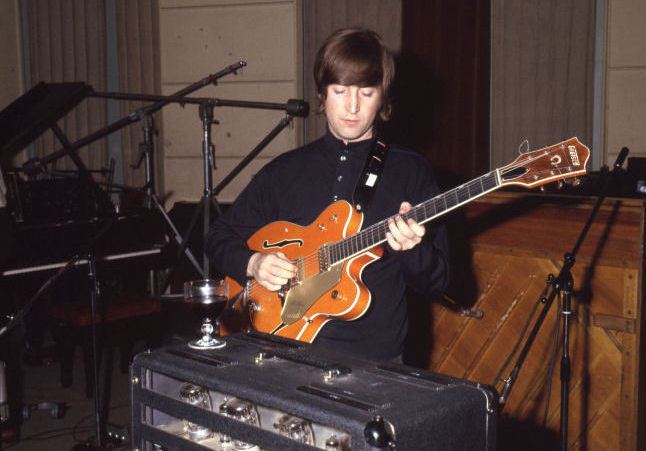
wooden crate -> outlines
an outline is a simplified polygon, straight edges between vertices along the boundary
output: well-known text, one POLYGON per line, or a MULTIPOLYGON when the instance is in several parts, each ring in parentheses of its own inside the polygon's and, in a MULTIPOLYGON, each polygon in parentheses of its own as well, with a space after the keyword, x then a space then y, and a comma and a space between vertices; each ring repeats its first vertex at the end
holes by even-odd
MULTIPOLYGON (((431 370, 494 385, 500 390, 514 362, 497 378, 497 374, 518 338, 545 285, 547 274, 559 274, 564 253, 571 250, 594 204, 594 199, 500 192, 491 194, 472 203, 449 221, 454 252, 460 254, 452 265, 457 288, 451 294, 458 302, 484 314, 480 319, 464 316, 438 304, 431 306, 432 334, 427 367, 431 370)), ((639 403, 644 404, 643 381, 640 385, 640 363, 645 347, 640 345, 644 317, 641 307, 644 291, 644 201, 630 199, 606 199, 579 251, 573 273, 575 288, 570 334, 572 366, 570 389, 569 442, 570 449, 611 450, 632 450, 638 447, 638 431, 644 431, 644 425, 638 421, 639 403)), ((553 347, 558 306, 555 301, 551 308, 504 408, 500 436, 501 449, 547 449, 558 444, 560 401, 559 348, 551 378, 549 370, 553 347), (548 397, 546 389, 550 380, 552 389, 548 397), (547 404, 547 423, 542 426, 547 404)))

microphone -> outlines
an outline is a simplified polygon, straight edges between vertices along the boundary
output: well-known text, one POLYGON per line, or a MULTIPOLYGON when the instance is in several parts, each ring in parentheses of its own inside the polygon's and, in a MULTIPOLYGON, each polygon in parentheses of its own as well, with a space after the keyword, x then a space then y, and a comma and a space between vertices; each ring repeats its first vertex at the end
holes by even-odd
POLYGON ((614 171, 618 171, 623 165, 626 158, 629 152, 629 150, 627 147, 623 147, 620 151, 614 164, 613 169, 614 171))
POLYGON ((298 99, 290 99, 285 103, 260 102, 256 101, 248 101, 212 98, 207 99, 203 98, 178 98, 176 101, 184 103, 202 103, 206 101, 211 102, 214 106, 223 107, 254 108, 253 109, 283 110, 290 116, 306 117, 309 113, 309 105, 306 101, 298 99))
POLYGON ((293 117, 307 117, 309 113, 309 105, 306 101, 298 99, 289 99, 286 104, 285 107, 287 114, 293 117))

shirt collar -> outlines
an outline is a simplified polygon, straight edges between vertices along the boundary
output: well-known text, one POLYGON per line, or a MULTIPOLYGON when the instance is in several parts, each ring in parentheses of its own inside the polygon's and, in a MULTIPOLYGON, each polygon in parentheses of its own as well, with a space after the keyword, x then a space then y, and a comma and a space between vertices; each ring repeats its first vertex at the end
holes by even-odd
POLYGON ((326 128, 326 132, 324 139, 326 147, 337 152, 350 152, 351 156, 358 155, 365 156, 370 149, 372 149, 377 138, 376 128, 373 128, 373 137, 361 141, 345 143, 332 134, 328 128, 326 128))

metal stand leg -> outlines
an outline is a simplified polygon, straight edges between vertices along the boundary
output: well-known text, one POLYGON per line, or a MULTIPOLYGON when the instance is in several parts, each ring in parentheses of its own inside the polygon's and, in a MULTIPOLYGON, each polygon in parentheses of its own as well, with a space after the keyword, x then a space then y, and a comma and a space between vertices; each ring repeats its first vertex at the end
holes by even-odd
POLYGON ((561 392, 560 397, 561 402, 560 411, 561 422, 560 426, 561 450, 567 450, 568 440, 569 395, 569 384, 571 377, 571 363, 569 353, 569 325, 571 314, 571 300, 573 285, 573 281, 571 278, 565 281, 565 285, 562 292, 563 296, 562 311, 563 324, 562 329, 562 355, 560 369, 561 392))
POLYGON ((98 366, 98 354, 97 331, 96 323, 97 305, 97 297, 98 287, 96 273, 96 264, 94 255, 91 252, 88 256, 88 276, 90 283, 90 299, 91 321, 92 351, 93 357, 92 361, 93 369, 93 384, 95 425, 96 443, 98 447, 103 447, 103 427, 101 414, 98 366))

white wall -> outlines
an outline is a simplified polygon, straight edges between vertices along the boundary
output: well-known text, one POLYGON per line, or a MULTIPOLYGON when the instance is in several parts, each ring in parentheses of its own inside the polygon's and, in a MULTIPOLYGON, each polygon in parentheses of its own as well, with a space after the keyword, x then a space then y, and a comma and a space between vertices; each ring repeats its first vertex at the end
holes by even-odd
MULTIPOLYGON (((245 60, 248 66, 235 75, 230 75, 220 79, 217 86, 206 87, 195 92, 192 96, 285 103, 288 99, 302 97, 300 74, 301 61, 300 0, 257 0, 253 1, 233 0, 160 0, 161 81, 163 94, 171 94, 239 60, 245 60)), ((183 107, 167 106, 163 111, 163 141, 165 190, 172 193, 171 202, 183 200, 198 200, 203 194, 202 126, 196 105, 183 107)), ((284 112, 221 107, 215 109, 215 117, 219 124, 214 125, 212 141, 215 147, 217 169, 214 175, 214 186, 285 116, 284 112)), ((270 144, 218 197, 219 202, 231 202, 255 173, 273 157, 300 144, 300 119, 295 119, 295 126, 282 131, 270 144)))
POLYGON ((606 45, 605 100, 605 119, 604 136, 606 152, 605 163, 609 165, 613 164, 620 149, 626 145, 630 150, 630 156, 646 157, 646 0, 606 0, 607 22, 606 45))

